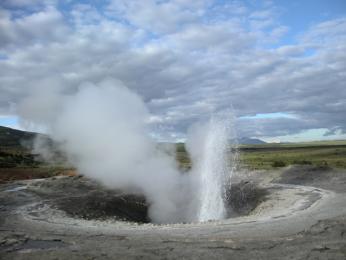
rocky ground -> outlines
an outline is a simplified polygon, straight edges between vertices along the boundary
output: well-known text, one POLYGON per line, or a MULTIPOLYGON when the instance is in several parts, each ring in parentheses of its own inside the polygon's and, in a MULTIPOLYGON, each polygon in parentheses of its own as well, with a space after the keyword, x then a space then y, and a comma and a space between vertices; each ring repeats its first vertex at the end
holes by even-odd
POLYGON ((202 223, 160 225, 148 224, 146 200, 139 194, 125 194, 120 191, 108 190, 89 180, 77 177, 58 177, 42 180, 33 180, 9 183, 0 186, 0 259, 7 259, 346 259, 346 172, 331 169, 327 167, 293 166, 281 172, 253 172, 245 174, 233 187, 228 195, 232 199, 228 201, 233 213, 232 219, 202 223))

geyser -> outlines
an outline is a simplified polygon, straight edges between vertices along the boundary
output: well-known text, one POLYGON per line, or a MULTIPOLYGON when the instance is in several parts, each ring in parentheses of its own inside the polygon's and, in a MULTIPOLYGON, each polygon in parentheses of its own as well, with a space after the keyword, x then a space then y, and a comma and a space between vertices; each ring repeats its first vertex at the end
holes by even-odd
POLYGON ((198 130, 193 130, 190 134, 189 139, 199 138, 192 143, 188 141, 188 150, 193 157, 192 164, 193 162, 192 174, 198 179, 199 185, 197 186, 198 190, 198 194, 199 205, 197 213, 197 221, 217 220, 227 217, 227 210, 225 205, 226 195, 226 190, 230 187, 231 175, 234 170, 230 167, 231 159, 230 139, 231 133, 231 127, 228 115, 216 114, 217 115, 212 115, 208 122, 203 125, 198 126, 202 132, 201 136, 196 133, 198 130), (195 142, 199 142, 198 146, 195 142))
MULTIPOLYGON (((188 173, 179 171, 175 158, 158 149, 155 143, 149 136, 147 129, 147 124, 150 115, 144 103, 139 96, 131 91, 118 81, 109 79, 97 84, 88 83, 80 86, 76 93, 64 94, 56 88, 50 92, 38 92, 27 98, 18 106, 18 112, 26 122, 44 128, 59 147, 67 156, 71 164, 75 166, 79 172, 89 177, 100 181, 109 188, 120 189, 131 192, 135 191, 144 195, 149 205, 149 217, 152 222, 159 223, 169 223, 199 221, 227 218, 227 211, 225 207, 225 197, 226 191, 230 186, 230 180, 232 169, 229 164, 230 158, 228 141, 231 133, 229 116, 224 117, 224 113, 218 113, 212 116, 208 122, 191 127, 188 136, 187 147, 192 159, 192 169, 188 173)), ((42 149, 41 153, 46 153, 48 149, 42 149)))

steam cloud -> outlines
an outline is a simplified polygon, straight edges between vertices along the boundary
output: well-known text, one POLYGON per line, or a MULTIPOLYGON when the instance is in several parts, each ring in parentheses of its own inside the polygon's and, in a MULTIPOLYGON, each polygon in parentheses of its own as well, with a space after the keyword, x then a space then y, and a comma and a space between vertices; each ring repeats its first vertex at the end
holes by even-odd
MULTIPOLYGON (((198 192, 199 180, 196 174, 182 174, 178 169, 175 158, 156 148, 155 142, 148 136, 147 123, 150 115, 144 103, 139 96, 129 90, 120 82, 112 79, 108 79, 96 85, 91 83, 81 85, 77 92, 73 94, 62 94, 57 87, 50 91, 44 92, 40 91, 25 99, 18 107, 18 112, 26 122, 43 127, 55 142, 59 143, 59 148, 66 153, 71 164, 77 167, 78 171, 87 176, 98 180, 108 187, 123 189, 135 189, 144 194, 150 205, 149 216, 154 223, 167 223, 191 221, 198 219, 199 196, 198 192)), ((198 156, 199 146, 190 143, 189 150, 192 156, 198 156)), ((40 149, 42 153, 49 157, 48 149, 40 149)), ((40 142, 36 149, 45 147, 40 142)), ((202 139, 204 134, 196 134, 202 139)))

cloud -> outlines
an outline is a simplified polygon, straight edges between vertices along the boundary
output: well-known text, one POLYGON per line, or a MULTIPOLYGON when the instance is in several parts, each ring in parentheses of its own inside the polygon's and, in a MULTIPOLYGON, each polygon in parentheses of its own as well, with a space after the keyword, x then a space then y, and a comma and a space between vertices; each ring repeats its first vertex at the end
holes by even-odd
POLYGON ((4 0, 3 3, 4 6, 11 7, 23 7, 34 6, 39 4, 43 1, 37 0, 4 0))
POLYGON ((47 7, 46 9, 19 17, 13 17, 9 11, 5 10, 0 10, 0 49, 13 48, 17 48, 25 45, 38 44, 43 44, 64 38, 68 31, 68 29, 64 22, 62 14, 59 11, 52 7, 47 7))
POLYGON ((133 1, 113 0, 108 7, 108 12, 124 19, 132 25, 155 34, 166 33, 171 33, 178 30, 186 24, 192 23, 198 20, 203 14, 206 8, 211 1, 200 0, 196 1, 175 0, 171 1, 138 0, 133 1))
POLYGON ((59 93, 72 93, 77 91, 79 85, 84 82, 98 82, 108 77, 116 78, 141 96, 148 106, 153 118, 151 124, 156 136, 167 137, 183 137, 188 125, 212 112, 229 108, 232 104, 238 117, 249 115, 281 112, 295 114, 297 118, 275 118, 240 121, 238 128, 241 135, 256 136, 274 136, 316 128, 337 129, 343 133, 346 129, 345 115, 346 109, 346 91, 344 84, 346 77, 346 18, 339 18, 312 25, 293 42, 286 44, 281 40, 289 28, 281 22, 273 4, 256 8, 240 3, 223 3, 216 1, 186 1, 182 0, 160 1, 129 1, 115 0, 98 5, 69 3, 63 9, 53 2, 31 9, 27 4, 20 15, 6 4, 0 11, 0 113, 5 115, 12 111, 14 104, 18 107, 25 103, 26 97, 42 90, 58 89, 59 93))

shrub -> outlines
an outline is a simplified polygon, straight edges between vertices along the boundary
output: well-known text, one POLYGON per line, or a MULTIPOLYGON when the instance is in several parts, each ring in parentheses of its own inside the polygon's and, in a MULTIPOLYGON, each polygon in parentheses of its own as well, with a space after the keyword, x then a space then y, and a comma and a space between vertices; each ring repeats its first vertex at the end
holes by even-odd
POLYGON ((286 163, 285 162, 280 160, 277 160, 272 163, 272 167, 282 167, 286 166, 286 163))
POLYGON ((312 162, 307 160, 296 160, 292 162, 295 164, 304 165, 312 165, 312 162))

